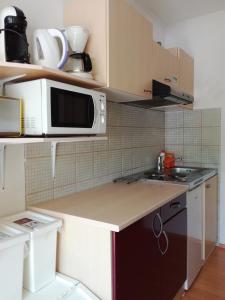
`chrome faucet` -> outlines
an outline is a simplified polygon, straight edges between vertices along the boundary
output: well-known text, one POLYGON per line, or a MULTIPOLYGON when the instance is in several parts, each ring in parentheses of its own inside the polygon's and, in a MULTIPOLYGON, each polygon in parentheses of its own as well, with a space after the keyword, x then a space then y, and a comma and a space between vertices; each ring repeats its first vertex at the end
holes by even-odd
POLYGON ((162 173, 164 169, 164 163, 165 155, 161 154, 158 156, 158 160, 157 167, 158 173, 162 173))

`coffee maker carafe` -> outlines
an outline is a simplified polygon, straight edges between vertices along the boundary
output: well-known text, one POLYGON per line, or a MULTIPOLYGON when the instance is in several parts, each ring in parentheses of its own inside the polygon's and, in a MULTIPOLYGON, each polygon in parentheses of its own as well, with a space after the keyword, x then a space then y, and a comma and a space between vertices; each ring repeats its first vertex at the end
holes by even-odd
POLYGON ((86 53, 84 52, 89 36, 89 32, 86 28, 79 26, 72 26, 67 28, 66 27, 65 34, 67 38, 70 50, 69 53, 69 58, 67 62, 64 67, 64 70, 72 75, 74 75, 90 79, 94 78, 93 77, 91 73, 92 69, 92 64, 90 56, 86 53))
POLYGON ((28 50, 28 44, 26 34, 27 23, 26 18, 22 10, 14 6, 10 6, 3 9, 0 13, 0 62, 7 62, 26 63, 30 63, 30 58, 28 50))

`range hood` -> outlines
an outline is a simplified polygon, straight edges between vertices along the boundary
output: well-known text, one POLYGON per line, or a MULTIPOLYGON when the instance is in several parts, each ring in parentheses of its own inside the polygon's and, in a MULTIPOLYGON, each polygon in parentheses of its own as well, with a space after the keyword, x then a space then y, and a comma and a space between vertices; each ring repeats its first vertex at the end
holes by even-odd
POLYGON ((152 87, 152 99, 146 100, 142 100, 129 102, 124 104, 141 107, 146 108, 151 108, 164 107, 181 104, 184 105, 192 104, 194 100, 193 96, 176 89, 168 85, 155 80, 153 80, 152 87))
POLYGON ((166 102, 168 102, 168 105, 174 105, 181 104, 185 105, 192 104, 194 100, 194 98, 193 96, 176 89, 168 85, 167 85, 155 80, 153 80, 153 98, 152 100, 157 102, 158 101, 162 103, 162 105, 165 105, 166 102))

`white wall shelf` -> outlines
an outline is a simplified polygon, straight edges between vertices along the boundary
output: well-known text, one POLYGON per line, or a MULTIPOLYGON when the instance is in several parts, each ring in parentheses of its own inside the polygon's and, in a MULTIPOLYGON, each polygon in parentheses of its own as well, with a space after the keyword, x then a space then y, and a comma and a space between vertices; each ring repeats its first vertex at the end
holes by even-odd
POLYGON ((105 86, 104 84, 94 80, 82 78, 78 76, 71 75, 65 72, 60 70, 52 69, 37 65, 6 62, 4 63, 0 63, 0 80, 3 84, 7 82, 8 77, 8 81, 12 81, 21 82, 38 79, 45 78, 53 80, 71 84, 76 85, 81 87, 93 89, 98 88, 105 86))
MULTIPOLYGON (((105 85, 94 80, 82 78, 78 76, 71 75, 65 72, 36 65, 6 62, 4 63, 0 63, 0 94, 4 94, 4 84, 11 82, 21 82, 43 78, 45 78, 86 88, 92 89, 101 88, 105 85)), ((84 142, 93 141, 102 141, 107 140, 107 136, 77 136, 75 137, 51 137, 46 138, 38 137, 31 138, 31 137, 4 138, 0 138, 0 188, 5 189, 5 152, 7 148, 6 146, 9 145, 29 144, 38 143, 44 143, 48 142, 51 143, 52 169, 52 175, 55 179, 55 170, 57 151, 57 147, 58 143, 84 142)))
POLYGON ((51 143, 51 150, 52 172, 52 177, 55 178, 56 161, 57 153, 57 145, 60 143, 84 142, 97 141, 107 141, 109 137, 105 136, 78 136, 76 137, 59 137, 37 138, 23 138, 19 137, 15 138, 0 138, 0 188, 4 190, 5 188, 5 152, 7 148, 6 146, 9 145, 30 144, 39 143, 51 143))
POLYGON ((25 137, 5 138, 0 138, 0 144, 10 145, 23 144, 43 143, 49 142, 66 143, 77 142, 96 141, 103 141, 108 139, 108 137, 106 136, 78 136, 76 137, 48 137, 44 138, 38 137, 25 137))

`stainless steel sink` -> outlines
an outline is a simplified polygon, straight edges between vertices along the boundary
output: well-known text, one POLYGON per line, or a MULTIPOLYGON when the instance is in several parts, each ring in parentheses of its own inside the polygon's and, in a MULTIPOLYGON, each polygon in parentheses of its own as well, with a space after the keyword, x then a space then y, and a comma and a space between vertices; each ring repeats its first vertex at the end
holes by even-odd
POLYGON ((200 185, 200 184, 216 174, 218 172, 214 169, 211 169, 191 167, 175 167, 162 171, 164 172, 160 172, 159 173, 157 169, 151 169, 147 171, 138 173, 133 175, 131 175, 114 180, 114 182, 124 182, 129 184, 130 183, 140 180, 148 181, 149 180, 154 180, 172 182, 179 184, 184 184, 188 185, 190 191, 191 190, 195 188, 195 187, 200 185))
POLYGON ((189 168, 181 167, 176 167, 168 169, 170 170, 171 175, 177 175, 175 176, 185 177, 191 175, 191 174, 199 172, 202 169, 193 168, 187 167, 189 168))
POLYGON ((153 180, 157 180, 168 181, 184 184, 187 184, 189 187, 189 189, 192 189, 200 184, 212 176, 216 174, 216 170, 212 169, 201 168, 191 167, 175 167, 166 170, 165 169, 163 173, 158 173, 157 170, 151 170, 147 172, 145 172, 145 178, 153 180))

